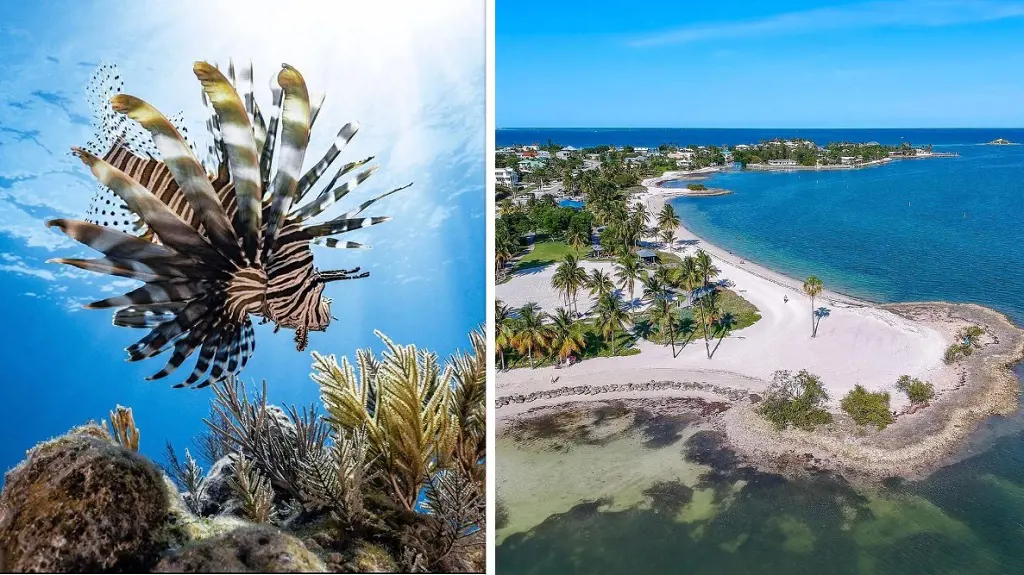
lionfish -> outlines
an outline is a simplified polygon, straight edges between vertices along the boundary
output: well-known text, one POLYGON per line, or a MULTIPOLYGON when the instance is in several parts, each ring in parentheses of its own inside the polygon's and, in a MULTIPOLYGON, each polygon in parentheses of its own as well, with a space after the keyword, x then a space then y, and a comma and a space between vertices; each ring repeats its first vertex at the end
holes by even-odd
POLYGON ((229 68, 230 81, 215 65, 197 61, 193 69, 202 86, 203 103, 211 113, 206 126, 212 136, 205 165, 198 159, 195 146, 187 140, 180 116, 169 119, 140 98, 121 93, 123 84, 115 67, 106 65, 95 74, 88 93, 102 130, 90 149, 72 148, 72 153, 88 166, 100 186, 86 220, 54 219, 46 223, 104 255, 97 259, 61 258, 53 261, 104 274, 140 280, 145 284, 127 293, 87 304, 85 308, 118 308, 112 319, 115 326, 152 330, 127 349, 128 361, 143 360, 173 350, 164 368, 146 379, 160 379, 172 373, 199 350, 193 373, 174 387, 205 387, 240 372, 256 349, 251 315, 295 331, 296 349, 305 350, 310 331, 325 331, 331 322, 331 299, 322 295, 328 282, 368 277, 358 269, 317 270, 310 244, 335 248, 362 248, 360 243, 340 241, 333 236, 387 221, 391 218, 360 216, 367 207, 407 185, 364 202, 327 222, 310 222, 368 178, 377 166, 366 168, 337 186, 338 181, 374 158, 342 164, 314 199, 304 202, 358 130, 356 123, 343 125, 327 152, 305 172, 301 172, 311 130, 324 100, 313 106, 302 74, 286 63, 271 83, 273 107, 266 123, 252 91, 252 66, 241 67, 237 83, 233 63, 229 68))

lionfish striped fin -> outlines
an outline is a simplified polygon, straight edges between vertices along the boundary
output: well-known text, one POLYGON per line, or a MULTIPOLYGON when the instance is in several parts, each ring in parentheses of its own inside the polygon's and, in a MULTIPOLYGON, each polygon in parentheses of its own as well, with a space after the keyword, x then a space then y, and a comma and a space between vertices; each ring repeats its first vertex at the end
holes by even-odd
POLYGON ((51 259, 46 263, 58 263, 73 266, 83 270, 139 280, 147 282, 166 280, 176 277, 186 277, 184 273, 173 265, 150 263, 144 263, 122 258, 105 257, 96 259, 64 258, 51 259))
POLYGON ((171 356, 161 370, 145 378, 148 381, 156 380, 165 377, 177 369, 199 346, 203 344, 211 325, 212 320, 207 320, 201 322, 189 332, 188 336, 179 339, 175 345, 171 356))
POLYGON ((221 329, 218 324, 207 337, 204 341, 195 366, 188 378, 184 381, 173 386, 175 388, 181 388, 192 385, 196 382, 205 374, 209 367, 217 350, 220 339, 221 329))
POLYGON ((297 183, 309 137, 309 123, 310 113, 308 92, 303 78, 299 72, 290 66, 284 65, 277 77, 285 96, 282 107, 281 151, 278 155, 278 165, 272 185, 273 193, 265 227, 263 251, 266 257, 273 252, 280 227, 293 202, 297 183))
POLYGON ((364 202, 357 207, 339 216, 339 219, 346 219, 351 218, 363 212, 366 208, 380 200, 385 198, 395 193, 411 187, 413 183, 408 184, 391 190, 364 202))
POLYGON ((132 211, 140 216, 166 246, 179 252, 197 255, 204 259, 204 263, 220 268, 226 267, 228 263, 222 254, 212 247, 203 236, 189 226, 175 213, 148 190, 122 172, 105 161, 79 148, 72 148, 73 152, 89 167, 96 178, 122 198, 132 211))
POLYGON ((357 242, 347 241, 342 241, 335 238, 316 238, 310 241, 311 244, 335 249, 369 249, 369 246, 357 242))
POLYGON ((148 283, 126 294, 86 304, 86 309, 93 309, 162 303, 181 302, 189 300, 209 290, 211 286, 204 280, 172 280, 148 283))
POLYGON ((358 124, 354 123, 349 123, 342 127, 331 146, 321 159, 311 168, 305 173, 298 183, 295 196, 295 203, 299 203, 304 196, 315 184, 318 180, 358 131, 358 124))
MULTIPOLYGON (((205 171, 177 130, 160 112, 139 98, 122 94, 110 100, 114 110, 124 114, 138 122, 151 133, 155 144, 178 186, 206 229, 207 234, 215 247, 229 259, 240 262, 240 253, 235 233, 222 208, 205 171)), ((217 101, 210 95, 216 110, 217 101)))
POLYGON ((317 198, 293 212, 288 216, 298 221, 302 221, 314 218, 345 196, 371 176, 377 169, 376 165, 360 173, 353 179, 348 181, 334 189, 326 188, 317 198))
POLYGON ((128 361, 134 362, 160 354, 184 334, 195 327, 197 323, 208 313, 209 305, 205 298, 199 298, 188 303, 174 318, 159 325, 137 342, 125 349, 129 355, 128 361))
POLYGON ((309 125, 311 130, 313 127, 326 98, 326 93, 321 93, 319 98, 315 97, 310 98, 311 105, 310 110, 310 118, 309 125))
MULTIPOLYGON (((185 196, 181 191, 170 170, 164 162, 149 156, 141 157, 133 152, 119 140, 114 143, 106 154, 102 156, 103 160, 143 186, 174 212, 187 224, 194 229, 199 229, 200 219, 185 196)), ((142 230, 146 223, 140 219, 136 225, 136 230, 142 230)))
POLYGON ((373 217, 349 219, 336 219, 324 223, 303 228, 298 232, 289 236, 287 241, 298 241, 302 239, 310 239, 323 236, 336 235, 375 225, 391 220, 391 216, 382 216, 380 217, 373 217))
POLYGON ((271 84, 272 100, 272 105, 265 143, 261 151, 260 167, 262 188, 264 194, 263 201, 269 200, 272 190, 270 186, 272 168, 282 108, 283 96, 283 91, 276 76, 272 76, 271 84))
POLYGON ((176 314, 185 306, 181 303, 171 303, 169 304, 156 304, 140 307, 130 307, 119 310, 114 314, 113 325, 120 327, 139 328, 153 328, 167 321, 173 320, 176 314))
MULTIPOLYGON (((253 104, 254 111, 253 114, 253 132, 258 154, 262 157, 263 150, 267 139, 267 128, 261 111, 254 99, 253 104)), ((262 185, 262 171, 261 173, 261 187, 262 185)))
POLYGON ((197 62, 194 66, 195 74, 202 84, 216 112, 223 137, 234 188, 236 208, 234 228, 241 239, 247 262, 256 262, 259 245, 259 238, 262 202, 259 162, 252 130, 243 102, 221 73, 206 62, 197 62))
POLYGON ((229 332, 226 330, 222 330, 218 348, 209 374, 205 380, 196 385, 196 389, 204 388, 212 384, 218 383, 227 377, 228 373, 227 367, 231 356, 231 348, 234 338, 230 336, 235 332, 229 332))
POLYGON ((207 156, 204 163, 207 172, 212 173, 218 173, 225 160, 225 156, 222 137, 215 113, 204 90, 201 93, 203 106, 207 113, 207 118, 205 124, 207 130, 210 136, 210 140, 207 150, 207 156))
POLYGON ((81 221, 58 218, 46 222, 47 227, 56 227, 73 239, 108 256, 143 261, 153 258, 179 258, 182 264, 193 261, 166 246, 153 243, 130 234, 91 223, 81 221))

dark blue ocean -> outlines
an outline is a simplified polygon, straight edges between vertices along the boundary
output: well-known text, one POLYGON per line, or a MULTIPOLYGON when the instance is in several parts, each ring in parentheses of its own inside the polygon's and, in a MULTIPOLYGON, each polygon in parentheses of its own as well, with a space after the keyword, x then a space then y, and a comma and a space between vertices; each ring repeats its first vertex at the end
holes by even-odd
MULTIPOLYGON (((711 177, 707 185, 733 190, 733 195, 704 198, 676 198, 673 202, 682 220, 695 233, 745 258, 798 278, 815 273, 832 289, 882 302, 942 300, 979 303, 1002 311, 1024 325, 1024 146, 983 146, 995 138, 1024 141, 1023 129, 903 130, 651 130, 498 130, 497 145, 553 142, 581 147, 603 144, 653 146, 668 142, 698 145, 751 143, 776 137, 801 137, 823 144, 835 140, 934 145, 937 151, 959 152, 960 157, 897 161, 880 167, 849 171, 770 173, 731 172, 711 177)), ((560 565, 560 554, 598 558, 579 565, 614 574, 613 554, 600 549, 643 550, 632 554, 651 573, 1024 573, 1024 416, 993 417, 980 428, 958 461, 920 482, 892 482, 880 490, 855 489, 833 475, 794 482, 766 474, 752 474, 743 488, 698 529, 680 525, 642 507, 619 513, 574 512, 551 517, 524 537, 510 536, 496 551, 506 573, 541 573, 560 565)), ((726 499, 732 482, 717 487, 726 499)), ((705 486, 722 479, 716 476, 705 480, 705 486)))

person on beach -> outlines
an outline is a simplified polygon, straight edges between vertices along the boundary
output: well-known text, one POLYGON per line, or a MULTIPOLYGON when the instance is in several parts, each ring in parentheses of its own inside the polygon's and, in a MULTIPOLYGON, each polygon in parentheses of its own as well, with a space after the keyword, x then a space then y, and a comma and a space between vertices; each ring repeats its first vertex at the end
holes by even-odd
POLYGON ((784 303, 788 303, 788 295, 785 295, 784 293, 784 303))

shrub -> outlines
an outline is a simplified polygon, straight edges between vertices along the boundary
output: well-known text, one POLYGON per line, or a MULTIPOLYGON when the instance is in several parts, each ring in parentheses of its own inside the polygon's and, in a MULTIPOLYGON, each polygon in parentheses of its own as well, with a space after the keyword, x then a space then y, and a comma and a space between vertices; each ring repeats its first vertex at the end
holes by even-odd
POLYGON ((961 328, 956 335, 957 342, 949 346, 946 351, 943 359, 946 364, 952 364, 973 354, 974 348, 981 348, 980 337, 985 331, 978 326, 971 325, 961 328))
POLYGON ((770 421, 779 429, 784 429, 791 425, 801 429, 812 430, 818 425, 832 422, 832 415, 823 407, 828 400, 828 396, 819 377, 804 370, 794 374, 788 371, 776 371, 773 375, 773 381, 766 391, 764 399, 758 410, 761 415, 770 421))
POLYGON ((859 384, 841 400, 841 408, 850 415, 858 425, 875 425, 879 430, 883 429, 894 421, 890 406, 890 395, 886 392, 869 392, 859 384))
POLYGON ((912 378, 908 375, 902 375, 896 383, 896 389, 906 394, 913 404, 918 404, 927 402, 935 396, 934 388, 931 383, 922 381, 916 378, 912 378))
POLYGON ((686 188, 693 191, 702 191, 707 189, 706 185, 699 183, 690 183, 692 184, 687 184, 686 188))

